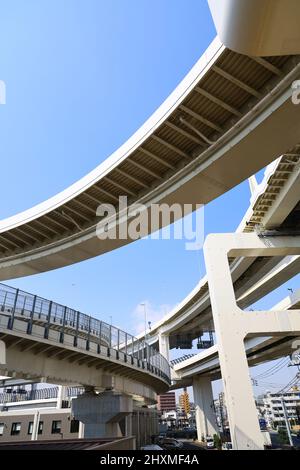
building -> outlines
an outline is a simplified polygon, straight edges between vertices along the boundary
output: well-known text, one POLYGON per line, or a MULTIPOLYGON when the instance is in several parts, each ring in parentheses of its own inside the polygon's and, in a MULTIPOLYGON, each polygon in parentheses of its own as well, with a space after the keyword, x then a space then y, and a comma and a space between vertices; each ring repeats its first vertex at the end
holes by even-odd
MULTIPOLYGON (((71 405, 72 400, 84 393, 84 389, 80 387, 67 387, 57 386, 38 388, 33 383, 33 386, 3 388, 0 392, 0 446, 4 443, 25 443, 29 441, 46 441, 75 440, 84 436, 84 424, 73 418, 71 405)), ((152 407, 143 406, 138 402, 134 402, 132 412, 119 422, 119 430, 118 435, 110 439, 107 449, 114 449, 118 439, 120 446, 130 445, 131 450, 151 443, 152 436, 158 434, 158 411, 152 407)), ((106 441, 99 438, 99 442, 106 441)))
POLYGON ((170 429, 177 428, 178 424, 178 415, 177 411, 173 410, 171 411, 167 411, 163 412, 160 418, 159 425, 160 423, 160 430, 161 432, 165 430, 170 429))
POLYGON ((180 409, 184 412, 186 416, 190 414, 190 404, 189 395, 186 388, 185 387, 183 392, 179 397, 179 403, 180 409))
POLYGON ((285 421, 282 400, 283 398, 288 418, 292 427, 296 427, 297 428, 300 424, 300 389, 298 388, 284 393, 273 393, 269 392, 264 396, 262 398, 263 405, 260 407, 261 413, 265 419, 268 427, 272 428, 276 428, 280 425, 285 425, 285 421))
POLYGON ((158 396, 158 403, 157 407, 159 411, 164 412, 172 411, 176 411, 176 397, 175 392, 167 392, 169 393, 162 394, 158 396))

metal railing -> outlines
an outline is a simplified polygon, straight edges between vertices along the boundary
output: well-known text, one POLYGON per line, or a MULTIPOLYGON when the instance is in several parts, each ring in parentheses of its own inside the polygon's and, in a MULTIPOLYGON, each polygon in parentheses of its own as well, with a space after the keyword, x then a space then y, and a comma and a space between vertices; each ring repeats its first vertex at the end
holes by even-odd
POLYGON ((7 322, 2 320, 0 324, 0 328, 4 326, 8 329, 25 331, 23 326, 21 330, 18 325, 21 320, 26 322, 26 333, 33 336, 37 336, 53 340, 53 331, 58 332, 57 342, 100 354, 105 350, 108 358, 114 350, 114 358, 129 362, 141 369, 145 369, 170 383, 170 366, 166 358, 162 355, 153 346, 114 326, 70 308, 57 303, 12 287, 0 283, 0 315, 7 317, 7 322))
MULTIPOLYGON (((31 401, 35 400, 40 401, 47 399, 57 399, 59 387, 48 387, 37 389, 31 390, 9 387, 5 387, 4 391, 0 395, 0 405, 4 405, 7 403, 13 403, 25 401, 31 401)), ((67 387, 66 392, 66 398, 73 398, 84 393, 84 387, 67 387)))
POLYGON ((170 361, 171 366, 173 366, 182 362, 191 358, 195 356, 197 354, 186 354, 186 355, 176 358, 170 361))

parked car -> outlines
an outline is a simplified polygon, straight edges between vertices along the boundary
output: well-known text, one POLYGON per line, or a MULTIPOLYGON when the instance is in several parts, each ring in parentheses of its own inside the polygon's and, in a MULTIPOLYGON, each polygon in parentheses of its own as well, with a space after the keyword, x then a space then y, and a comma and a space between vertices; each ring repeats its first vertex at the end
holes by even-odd
POLYGON ((140 448, 140 450, 148 451, 157 450, 163 450, 163 448, 156 444, 150 444, 152 445, 147 445, 140 448))
POLYGON ((224 442, 222 445, 222 450, 232 450, 232 443, 230 442, 224 442))
POLYGON ((183 447, 183 443, 175 439, 171 438, 166 438, 162 440, 161 439, 160 444, 164 449, 169 450, 176 449, 180 449, 183 447))
POLYGON ((214 446, 214 440, 211 436, 207 436, 205 440, 206 442, 206 447, 209 448, 214 448, 215 444, 214 446))

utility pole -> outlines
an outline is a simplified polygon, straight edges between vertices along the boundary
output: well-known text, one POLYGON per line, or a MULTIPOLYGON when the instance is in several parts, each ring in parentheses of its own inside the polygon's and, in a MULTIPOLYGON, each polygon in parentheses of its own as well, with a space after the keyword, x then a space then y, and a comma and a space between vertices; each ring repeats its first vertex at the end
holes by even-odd
POLYGON ((284 397, 282 394, 281 398, 281 402, 283 410, 284 417, 286 425, 289 441, 291 446, 293 447, 293 442, 292 438, 290 425, 288 417, 288 415, 285 403, 284 397))
POLYGON ((224 422, 223 407, 223 394, 220 393, 219 396, 219 409, 220 415, 221 427, 221 431, 223 434, 224 436, 225 430, 224 422))

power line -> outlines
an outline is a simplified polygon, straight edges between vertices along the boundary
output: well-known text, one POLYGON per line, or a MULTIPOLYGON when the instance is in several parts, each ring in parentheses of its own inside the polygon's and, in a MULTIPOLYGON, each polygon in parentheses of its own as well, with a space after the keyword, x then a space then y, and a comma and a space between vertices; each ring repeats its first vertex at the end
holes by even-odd
POLYGON ((283 358, 276 364, 270 368, 254 377, 255 380, 267 378, 277 373, 285 367, 286 367, 289 361, 289 359, 287 358, 283 358))
POLYGON ((283 393, 287 391, 292 387, 298 384, 300 380, 300 374, 297 373, 295 377, 292 379, 290 381, 287 385, 277 392, 279 393, 283 393))
POLYGON ((280 362, 278 362, 268 369, 255 376, 255 378, 257 378, 269 373, 270 372, 274 369, 276 368, 286 361, 286 358, 283 358, 278 361, 280 362))

